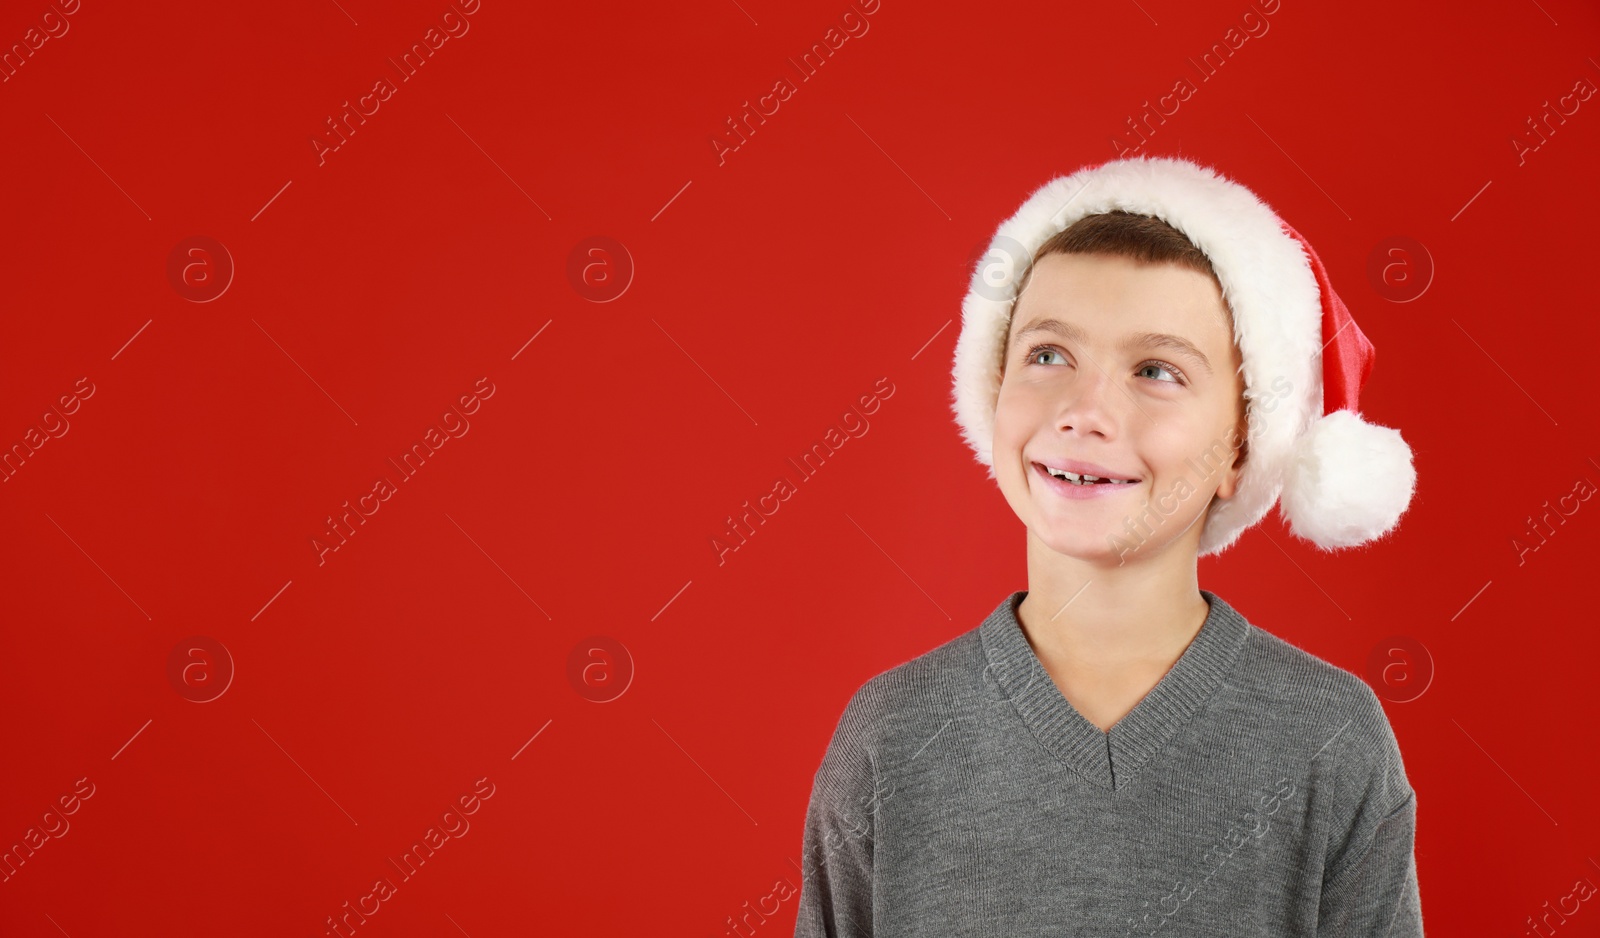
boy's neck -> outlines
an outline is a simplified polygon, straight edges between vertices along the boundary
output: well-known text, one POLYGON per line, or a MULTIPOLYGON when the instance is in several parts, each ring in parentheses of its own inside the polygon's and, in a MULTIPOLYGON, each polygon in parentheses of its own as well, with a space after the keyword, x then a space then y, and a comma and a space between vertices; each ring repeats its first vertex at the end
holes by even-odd
POLYGON ((1108 568, 1095 566, 1056 554, 1029 537, 1029 591, 1017 610, 1018 619, 1040 659, 1048 658, 1058 667, 1080 673, 1113 677, 1117 674, 1169 669, 1197 635, 1209 613, 1209 606, 1199 590, 1194 557, 1150 558, 1140 564, 1108 568))

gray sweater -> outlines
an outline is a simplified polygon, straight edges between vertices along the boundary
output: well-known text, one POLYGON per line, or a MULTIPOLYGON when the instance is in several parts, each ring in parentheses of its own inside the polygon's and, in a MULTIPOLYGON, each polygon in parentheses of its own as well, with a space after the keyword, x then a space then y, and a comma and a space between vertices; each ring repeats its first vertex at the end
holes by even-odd
POLYGON ((1040 662, 1015 616, 1026 591, 1013 592, 980 626, 865 682, 847 703, 816 774, 805 820, 796 936, 1096 936, 1387 936, 1409 938, 1423 935, 1414 853, 1415 800, 1394 734, 1377 696, 1361 679, 1256 627, 1213 593, 1201 590, 1211 609, 1195 639, 1151 692, 1105 734, 1070 706, 1040 662))

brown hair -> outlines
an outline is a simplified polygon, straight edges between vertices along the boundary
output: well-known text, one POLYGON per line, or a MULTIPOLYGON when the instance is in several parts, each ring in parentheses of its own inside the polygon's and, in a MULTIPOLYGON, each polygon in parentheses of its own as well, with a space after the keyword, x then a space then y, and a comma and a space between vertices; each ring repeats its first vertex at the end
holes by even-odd
POLYGON ((1016 290, 1016 297, 1021 296, 1038 261, 1052 253, 1075 254, 1095 254, 1128 257, 1145 264, 1173 263, 1205 274, 1222 287, 1207 255, 1176 228, 1156 216, 1114 210, 1106 213, 1085 216, 1046 240, 1035 253, 1016 290))
MULTIPOLYGON (((1014 294, 1019 299, 1029 281, 1033 269, 1042 258, 1053 253, 1072 254, 1093 254, 1126 257, 1142 264, 1174 264, 1206 274, 1222 289, 1220 281, 1208 256, 1181 231, 1158 217, 1119 210, 1085 216, 1050 237, 1037 249, 1014 294)), ((1241 460, 1248 455, 1248 440, 1242 438, 1238 447, 1241 460)), ((1230 336, 1233 330, 1232 311, 1224 298, 1230 336)), ((1001 375, 1005 373, 1007 352, 1002 348, 1001 375)), ((1011 327, 1008 314, 1007 336, 1011 327)), ((1012 314, 1017 303, 1013 299, 1012 314)))

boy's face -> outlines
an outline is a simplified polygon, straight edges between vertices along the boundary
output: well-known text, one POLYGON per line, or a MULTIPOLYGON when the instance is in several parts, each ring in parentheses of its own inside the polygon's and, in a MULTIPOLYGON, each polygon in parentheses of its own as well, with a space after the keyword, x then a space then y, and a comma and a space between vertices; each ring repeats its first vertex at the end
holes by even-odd
POLYGON ((1228 311, 1216 283, 1204 273, 1174 264, 1143 265, 1128 258, 1100 255, 1049 254, 1037 263, 1012 315, 995 418, 994 467, 1002 493, 1033 536, 1056 553, 1113 565, 1153 557, 1171 544, 1185 544, 1197 554, 1203 519, 1213 496, 1232 497, 1243 465, 1234 465, 1246 429, 1240 356, 1232 337, 1228 311), (1041 464, 1060 466, 1069 461, 1094 464, 1108 471, 1097 475, 1134 480, 1126 484, 1097 483, 1087 488, 1053 480, 1041 464), (1195 347, 1193 352, 1142 334, 1172 335, 1195 347), (1052 319, 1062 327, 1039 326, 1052 319))

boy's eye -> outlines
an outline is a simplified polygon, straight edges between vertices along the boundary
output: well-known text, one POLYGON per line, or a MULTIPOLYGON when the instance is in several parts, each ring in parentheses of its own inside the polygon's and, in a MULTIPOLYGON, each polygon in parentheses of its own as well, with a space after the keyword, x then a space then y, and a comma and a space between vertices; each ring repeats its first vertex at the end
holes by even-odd
POLYGON ((1030 350, 1026 358, 1029 363, 1034 363, 1041 352, 1060 355, 1055 349, 1047 346, 1037 346, 1030 350))
POLYGON ((1159 371, 1165 371, 1173 376, 1173 383, 1182 383, 1178 379, 1176 370, 1160 362, 1148 362, 1141 366, 1140 371, 1152 369, 1159 371))
MULTIPOLYGON (((1140 367, 1138 373, 1153 369, 1159 372, 1165 372, 1171 376, 1169 379, 1154 378, 1157 382, 1184 384, 1182 373, 1174 367, 1164 362, 1154 360, 1143 363, 1140 367)), ((1025 358, 1026 363, 1050 364, 1047 362, 1039 362, 1040 353, 1046 353, 1060 357, 1060 352, 1052 346, 1044 345, 1038 345, 1030 349, 1025 358)))

